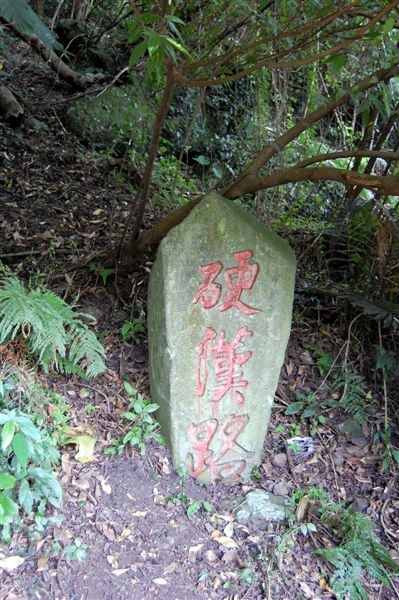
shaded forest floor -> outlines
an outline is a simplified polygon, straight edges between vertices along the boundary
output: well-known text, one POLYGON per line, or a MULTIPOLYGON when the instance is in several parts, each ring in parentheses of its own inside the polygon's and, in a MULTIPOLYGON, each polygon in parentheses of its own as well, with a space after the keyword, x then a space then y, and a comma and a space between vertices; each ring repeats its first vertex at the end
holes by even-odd
MULTIPOLYGON (((149 395, 146 334, 140 332, 132 342, 124 342, 120 333, 123 322, 145 315, 147 279, 153 256, 128 277, 102 280, 99 266, 102 252, 117 240, 133 196, 109 168, 106 158, 89 150, 63 128, 62 117, 73 96, 69 87, 57 81, 39 59, 32 59, 29 49, 16 44, 14 55, 3 60, 8 84, 25 107, 25 121, 13 129, 0 120, 0 259, 22 277, 44 284, 95 317, 94 327, 102 336, 107 351, 109 372, 87 383, 76 377, 39 375, 42 385, 60 395, 69 407, 69 426, 91 428, 97 439, 94 461, 82 466, 76 459, 74 446, 62 447, 62 462, 58 474, 66 492, 63 509, 50 513, 48 526, 41 531, 37 524, 16 535, 10 545, 0 543, 0 558, 21 555, 25 560, 14 570, 0 570, 0 600, 39 598, 78 600, 233 598, 259 599, 334 598, 327 582, 333 570, 313 549, 335 543, 313 513, 307 520, 315 519, 316 531, 304 534, 295 526, 252 527, 238 523, 233 511, 249 490, 260 488, 288 498, 295 490, 316 486, 371 518, 378 536, 397 558, 399 536, 397 471, 391 466, 383 472, 384 446, 375 443, 375 433, 381 429, 384 417, 384 398, 381 388, 370 386, 371 398, 366 425, 357 428, 341 410, 325 409, 326 423, 318 423, 312 434, 316 451, 306 460, 294 465, 286 451, 286 440, 294 435, 309 435, 309 421, 284 414, 298 391, 306 396, 314 392, 320 405, 333 394, 309 348, 316 346, 334 357, 343 349, 347 329, 332 305, 323 308, 335 324, 325 328, 316 306, 304 300, 297 300, 291 338, 265 443, 263 462, 251 483, 232 487, 201 487, 175 473, 167 449, 151 441, 144 456, 131 448, 116 456, 104 456, 104 448, 127 430, 122 415, 128 407, 122 384, 125 378, 144 395, 149 395), (81 543, 85 559, 80 561, 63 553, 62 548, 81 543), (193 502, 212 503, 212 511, 200 510, 190 519, 186 510, 193 502)), ((364 583, 370 600, 399 598, 394 588, 388 588, 365 576, 364 583)), ((398 408, 398 391, 389 389, 389 415, 394 421, 398 408)), ((153 211, 147 213, 147 225, 157 218, 153 211)), ((0 361, 13 360, 12 355, 2 355, 0 361)), ((47 400, 43 410, 51 411, 47 400)))

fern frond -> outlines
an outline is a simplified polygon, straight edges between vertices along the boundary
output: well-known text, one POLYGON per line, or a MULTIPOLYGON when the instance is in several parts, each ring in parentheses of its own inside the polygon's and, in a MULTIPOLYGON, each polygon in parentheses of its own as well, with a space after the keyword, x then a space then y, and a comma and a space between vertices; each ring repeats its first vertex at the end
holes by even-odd
POLYGON ((37 356, 40 363, 46 371, 51 367, 62 372, 82 372, 81 363, 85 362, 86 375, 92 378, 105 370, 105 351, 93 332, 79 318, 82 314, 74 312, 70 306, 61 298, 51 291, 38 289, 27 292, 22 284, 16 277, 6 276, 0 286, 0 344, 20 336, 26 338, 30 351, 37 356))

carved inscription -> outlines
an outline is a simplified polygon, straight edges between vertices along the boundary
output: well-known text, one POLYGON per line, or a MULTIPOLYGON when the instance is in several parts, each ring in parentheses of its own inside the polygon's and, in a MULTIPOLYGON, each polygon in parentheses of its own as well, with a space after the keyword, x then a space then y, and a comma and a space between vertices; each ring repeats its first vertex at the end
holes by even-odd
MULTIPOLYGON (((253 255, 253 251, 245 250, 233 254, 237 265, 230 268, 226 268, 224 272, 224 279, 225 291, 223 297, 223 303, 218 307, 220 311, 225 311, 231 308, 235 308, 244 314, 248 315, 257 314, 259 310, 248 305, 241 300, 241 294, 245 291, 251 291, 258 275, 259 269, 259 265, 254 262, 249 262, 253 255)), ((200 272, 205 277, 192 301, 194 304, 199 302, 203 308, 209 309, 217 305, 222 295, 222 284, 214 282, 223 268, 222 262, 216 262, 200 267, 200 272)))
POLYGON ((243 337, 254 335, 246 326, 239 329, 231 344, 226 341, 226 333, 222 330, 218 335, 212 327, 206 327, 204 339, 196 348, 198 354, 197 373, 197 378, 195 392, 198 397, 204 396, 209 372, 209 362, 213 370, 216 385, 210 388, 211 393, 209 399, 212 404, 212 414, 217 416, 219 403, 226 394, 231 391, 232 396, 237 406, 242 407, 244 403, 244 397, 239 388, 246 388, 248 384, 243 375, 243 366, 252 356, 252 351, 238 352, 239 348, 243 345, 243 337))
POLYGON ((190 424, 189 429, 189 438, 192 450, 189 456, 189 469, 193 476, 197 477, 208 471, 210 481, 221 479, 235 480, 239 478, 246 466, 246 459, 253 455, 237 443, 236 439, 249 421, 248 415, 230 415, 221 423, 215 418, 209 419, 198 424, 190 424), (215 440, 219 446, 216 451, 210 450, 210 445, 215 440))
MULTIPOLYGON (((201 340, 195 348, 197 356, 195 394, 198 399, 198 418, 201 419, 201 401, 210 403, 212 417, 189 425, 188 434, 191 450, 188 455, 188 468, 194 477, 206 476, 209 481, 225 480, 236 481, 246 469, 247 459, 254 455, 236 441, 249 422, 249 415, 245 413, 245 400, 244 393, 249 384, 245 374, 245 364, 252 358, 252 351, 245 349, 245 342, 255 334, 246 325, 239 328, 232 339, 228 340, 224 328, 217 332, 213 326, 205 327, 201 340), (236 410, 238 414, 231 414, 219 420, 220 404, 228 402, 228 410, 236 410)), ((251 260, 254 254, 250 249, 233 253, 236 265, 225 268, 219 260, 199 267, 203 279, 192 301, 193 305, 199 303, 203 309, 208 310, 217 306, 219 311, 223 312, 233 308, 248 316, 255 315, 261 311, 245 302, 245 294, 251 292, 259 273, 259 265, 251 260)))

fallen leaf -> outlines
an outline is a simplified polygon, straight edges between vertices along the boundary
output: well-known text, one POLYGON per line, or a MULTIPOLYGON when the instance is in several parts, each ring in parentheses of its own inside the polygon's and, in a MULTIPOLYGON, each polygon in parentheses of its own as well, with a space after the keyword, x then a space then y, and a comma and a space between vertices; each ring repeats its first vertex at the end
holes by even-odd
POLYGON ((178 563, 174 562, 173 562, 165 568, 163 572, 163 574, 169 574, 177 570, 179 566, 178 563))
POLYGON ((63 445, 68 444, 74 444, 78 447, 78 451, 75 456, 77 461, 83 464, 93 461, 94 457, 93 458, 95 444, 97 440, 90 428, 80 427, 72 428, 67 430, 63 441, 63 445))
POLYGON ((37 569, 35 569, 39 572, 44 571, 48 568, 49 556, 44 556, 37 559, 37 569))
POLYGON ((126 569, 116 569, 111 571, 112 574, 116 576, 120 576, 124 574, 129 571, 129 568, 124 568, 126 569))
POLYGON ((132 513, 134 515, 132 516, 141 517, 145 517, 147 515, 147 511, 136 511, 132 513))
POLYGON ((233 522, 229 522, 226 526, 223 531, 225 535, 225 536, 230 537, 233 535, 234 529, 234 524, 233 522))
POLYGON ((211 563, 217 560, 217 556, 215 552, 213 550, 209 550, 204 553, 204 555, 206 560, 211 563))
POLYGON ((117 539, 117 542, 120 542, 128 538, 132 533, 130 529, 128 528, 124 528, 120 535, 117 539))
POLYGON ((112 488, 110 484, 109 484, 104 480, 103 479, 100 483, 102 490, 108 495, 110 495, 112 492, 112 488))
POLYGON ((218 543, 224 547, 229 548, 238 548, 238 545, 234 540, 229 537, 225 536, 219 536, 221 537, 217 538, 218 543))
POLYGON ((8 557, 0 560, 0 568, 8 572, 10 572, 22 565, 25 560, 25 558, 20 556, 10 556, 8 557))
POLYGON ((198 545, 190 547, 189 550, 189 552, 196 553, 198 553, 202 548, 204 544, 198 544, 198 545))
POLYGON ((161 494, 158 494, 154 496, 154 504, 159 505, 164 505, 166 504, 166 500, 165 496, 161 494))
POLYGON ((168 581, 163 578, 156 578, 152 580, 153 582, 154 583, 158 585, 168 585, 168 581))
POLYGON ((118 557, 119 556, 110 554, 106 556, 108 562, 111 566, 112 568, 117 570, 119 568, 118 561, 118 557))

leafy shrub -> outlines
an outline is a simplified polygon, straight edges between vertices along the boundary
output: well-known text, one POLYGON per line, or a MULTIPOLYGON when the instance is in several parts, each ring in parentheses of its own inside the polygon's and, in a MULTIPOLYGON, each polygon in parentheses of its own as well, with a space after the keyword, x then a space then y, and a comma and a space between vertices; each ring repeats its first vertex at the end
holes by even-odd
POLYGON ((41 511, 48 503, 56 507, 60 506, 63 494, 61 486, 53 473, 53 466, 59 459, 59 452, 55 449, 53 441, 45 430, 36 427, 31 416, 20 411, 3 409, 0 413, 0 439, 1 443, 0 456, 0 529, 3 539, 9 542, 11 526, 20 520, 19 514, 22 510, 28 515, 37 508, 41 511))
POLYGON ((38 358, 39 362, 47 372, 51 367, 64 373, 77 373, 84 375, 83 368, 87 377, 93 377, 106 370, 104 362, 105 351, 93 332, 78 317, 89 316, 82 313, 75 313, 69 305, 61 298, 51 291, 37 289, 26 292, 24 287, 20 280, 13 276, 6 276, 0 287, 0 344, 19 338, 25 340, 29 351, 38 358))
POLYGON ((126 445, 139 448, 141 454, 145 454, 146 447, 145 446, 146 442, 153 439, 163 444, 163 438, 158 432, 159 426, 152 415, 159 407, 157 403, 152 403, 150 399, 144 398, 140 392, 132 387, 128 382, 123 383, 129 398, 128 411, 123 414, 124 418, 129 422, 129 428, 125 435, 117 438, 112 446, 108 447, 105 451, 106 454, 120 454, 126 445))

